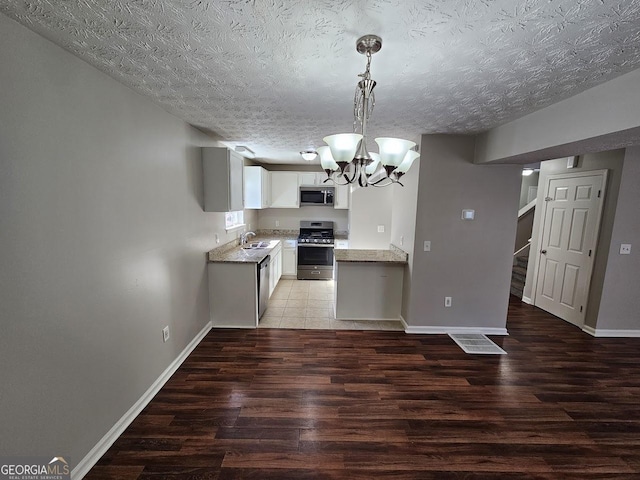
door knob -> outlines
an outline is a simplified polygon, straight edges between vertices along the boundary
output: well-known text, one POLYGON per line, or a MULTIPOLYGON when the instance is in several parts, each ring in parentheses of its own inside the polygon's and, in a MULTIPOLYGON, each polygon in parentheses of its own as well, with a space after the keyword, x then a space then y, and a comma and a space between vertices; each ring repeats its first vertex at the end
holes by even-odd
POLYGON ((548 253, 546 252, 548 251, 544 249, 539 253, 544 254, 548 253))

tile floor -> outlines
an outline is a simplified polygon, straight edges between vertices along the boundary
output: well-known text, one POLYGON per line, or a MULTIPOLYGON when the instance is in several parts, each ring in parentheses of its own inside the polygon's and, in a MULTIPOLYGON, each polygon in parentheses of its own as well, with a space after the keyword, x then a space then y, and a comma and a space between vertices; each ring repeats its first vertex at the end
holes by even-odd
POLYGON ((386 330, 401 331, 405 329, 399 321, 354 321, 336 320, 333 313, 334 281, 310 280, 289 280, 281 279, 270 299, 268 307, 259 323, 259 328, 317 329, 346 330, 386 330))

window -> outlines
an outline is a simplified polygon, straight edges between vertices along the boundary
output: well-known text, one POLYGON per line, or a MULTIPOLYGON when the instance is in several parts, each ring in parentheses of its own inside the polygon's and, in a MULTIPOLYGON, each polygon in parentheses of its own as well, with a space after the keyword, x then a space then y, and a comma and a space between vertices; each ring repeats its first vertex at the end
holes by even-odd
POLYGON ((225 215, 225 229, 230 230, 244 226, 244 211, 240 211, 226 212, 225 215))

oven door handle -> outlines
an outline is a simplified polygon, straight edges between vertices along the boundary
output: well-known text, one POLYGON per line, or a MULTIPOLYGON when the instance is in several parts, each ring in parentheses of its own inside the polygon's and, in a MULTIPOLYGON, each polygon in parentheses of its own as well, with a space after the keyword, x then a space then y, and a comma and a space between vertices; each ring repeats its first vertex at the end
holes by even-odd
POLYGON ((298 247, 310 247, 319 248, 317 247, 324 248, 324 247, 333 248, 334 246, 334 244, 298 244, 298 247))

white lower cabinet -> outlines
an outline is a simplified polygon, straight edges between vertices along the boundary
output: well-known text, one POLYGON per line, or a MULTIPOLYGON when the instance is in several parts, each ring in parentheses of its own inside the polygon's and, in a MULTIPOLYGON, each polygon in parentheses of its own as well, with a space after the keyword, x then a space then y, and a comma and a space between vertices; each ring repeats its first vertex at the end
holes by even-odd
POLYGON ((282 256, 282 274, 288 276, 297 276, 297 240, 286 240, 284 244, 282 256))
POLYGON ((282 244, 280 241, 277 246, 273 248, 270 253, 271 259, 270 267, 269 286, 269 296, 271 296, 276 286, 279 281, 282 274, 282 244))
POLYGON ((208 263, 210 317, 213 327, 224 328, 256 328, 258 324, 258 314, 257 263, 208 263))

